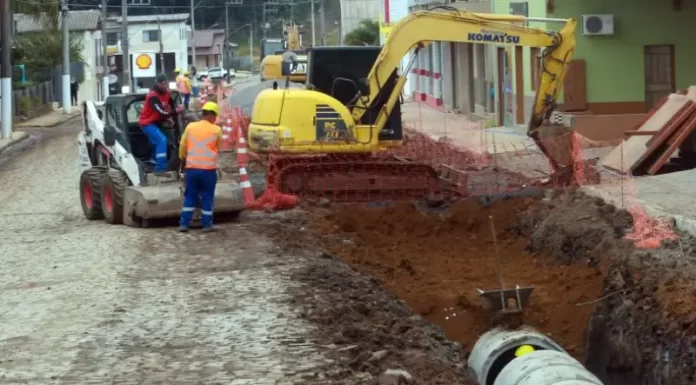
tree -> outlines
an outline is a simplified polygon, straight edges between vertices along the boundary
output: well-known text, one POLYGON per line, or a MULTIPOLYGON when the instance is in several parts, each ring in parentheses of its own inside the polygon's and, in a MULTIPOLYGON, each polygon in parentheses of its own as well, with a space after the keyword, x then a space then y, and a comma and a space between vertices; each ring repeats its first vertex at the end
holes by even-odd
MULTIPOLYGON (((40 82, 50 80, 52 70, 57 66, 62 64, 62 35, 58 33, 46 31, 47 32, 26 33, 15 36, 15 64, 24 64, 27 77, 30 81, 40 82)), ((70 54, 71 62, 85 62, 81 55, 82 49, 82 44, 71 35, 70 44, 70 54)))
POLYGON ((357 28, 347 34, 344 39, 344 44, 354 46, 375 45, 379 45, 380 34, 379 33, 379 23, 374 20, 365 19, 361 21, 357 28))

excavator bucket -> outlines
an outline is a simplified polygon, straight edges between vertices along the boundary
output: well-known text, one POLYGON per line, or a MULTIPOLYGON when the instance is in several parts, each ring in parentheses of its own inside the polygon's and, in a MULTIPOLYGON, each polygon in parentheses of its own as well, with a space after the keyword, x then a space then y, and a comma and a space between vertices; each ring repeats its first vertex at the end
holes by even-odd
POLYGON ((533 290, 533 287, 521 287, 517 286, 513 289, 499 290, 492 290, 486 291, 478 289, 479 295, 482 299, 484 303, 484 308, 489 311, 498 312, 505 314, 510 314, 521 313, 525 307, 529 304, 529 300, 533 290))
MULTIPOLYGON (((124 198, 124 223, 130 226, 147 227, 151 221, 156 219, 175 218, 180 215, 183 203, 184 189, 184 181, 177 172, 170 172, 163 176, 148 175, 149 182, 144 186, 130 186, 125 189, 124 198)), ((218 171, 219 175, 215 193, 214 215, 219 216, 233 216, 242 212, 245 208, 245 204, 242 189, 239 183, 218 171)), ((256 195, 261 193, 262 186, 254 186, 256 195)), ((200 218, 200 207, 194 215, 194 219, 200 218)))

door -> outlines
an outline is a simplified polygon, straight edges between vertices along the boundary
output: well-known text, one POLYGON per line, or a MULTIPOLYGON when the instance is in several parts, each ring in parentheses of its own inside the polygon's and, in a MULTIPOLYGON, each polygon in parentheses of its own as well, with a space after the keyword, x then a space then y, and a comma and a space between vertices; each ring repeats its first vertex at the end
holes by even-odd
POLYGON ((645 96, 646 110, 650 110, 654 106, 663 98, 674 92, 676 88, 675 81, 674 45, 646 45, 644 49, 645 92, 645 96))
POLYGON ((567 112, 574 111, 583 111, 587 110, 586 79, 586 69, 584 60, 573 60, 569 65, 564 81, 563 88, 564 101, 563 102, 563 110, 567 112))

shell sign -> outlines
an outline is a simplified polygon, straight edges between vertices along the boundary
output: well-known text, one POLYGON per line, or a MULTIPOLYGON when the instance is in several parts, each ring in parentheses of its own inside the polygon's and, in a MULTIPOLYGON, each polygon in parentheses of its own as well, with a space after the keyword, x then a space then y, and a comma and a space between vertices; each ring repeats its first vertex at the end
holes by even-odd
POLYGON ((150 55, 146 54, 141 54, 136 58, 135 62, 137 66, 140 70, 146 70, 150 68, 153 63, 153 61, 150 55))

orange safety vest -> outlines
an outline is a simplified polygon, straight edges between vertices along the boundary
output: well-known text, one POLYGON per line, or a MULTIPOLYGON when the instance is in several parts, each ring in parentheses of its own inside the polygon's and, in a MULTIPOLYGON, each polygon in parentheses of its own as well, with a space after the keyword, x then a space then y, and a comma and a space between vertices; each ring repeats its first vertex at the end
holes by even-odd
POLYGON ((218 149, 217 145, 220 129, 219 127, 206 121, 193 122, 189 124, 186 130, 186 143, 187 149, 186 164, 186 168, 209 170, 213 170, 217 168, 218 149))
POLYGON ((177 89, 180 93, 185 94, 191 93, 190 92, 190 91, 186 81, 186 77, 182 75, 179 75, 176 80, 177 84, 177 89))

